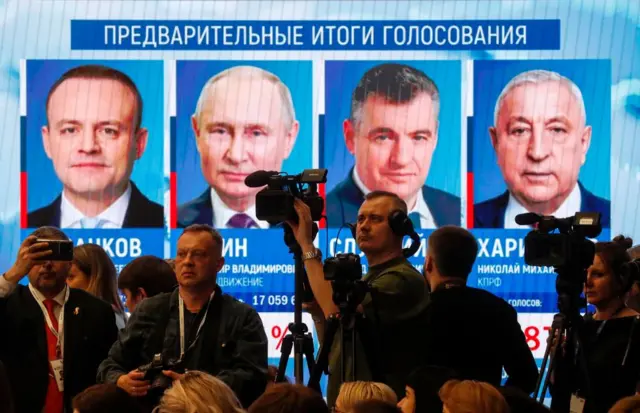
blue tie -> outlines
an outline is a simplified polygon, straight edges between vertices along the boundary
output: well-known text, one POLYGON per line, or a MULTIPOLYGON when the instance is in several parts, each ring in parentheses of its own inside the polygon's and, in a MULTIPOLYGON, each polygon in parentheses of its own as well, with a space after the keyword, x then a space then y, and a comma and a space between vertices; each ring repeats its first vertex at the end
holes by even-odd
POLYGON ((86 217, 80 220, 80 222, 81 228, 86 229, 98 229, 103 227, 103 226, 106 222, 107 221, 96 217, 92 218, 86 217))
POLYGON ((419 213, 415 212, 411 212, 408 216, 412 223, 413 223, 414 229, 421 229, 421 221, 419 213))

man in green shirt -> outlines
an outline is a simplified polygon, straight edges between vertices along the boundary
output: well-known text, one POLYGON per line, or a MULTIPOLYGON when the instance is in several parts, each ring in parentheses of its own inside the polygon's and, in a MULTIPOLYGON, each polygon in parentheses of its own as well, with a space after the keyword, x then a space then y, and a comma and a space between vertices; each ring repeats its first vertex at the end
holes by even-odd
MULTIPOLYGON (((400 398, 404 396, 405 380, 411 370, 419 364, 420 353, 419 326, 413 323, 424 311, 428 302, 428 287, 424 278, 403 256, 402 243, 404 235, 394 232, 389 223, 389 218, 397 209, 407 214, 407 207, 404 201, 391 192, 375 191, 365 195, 365 200, 359 210, 356 226, 356 240, 360 249, 366 256, 369 270, 364 279, 373 291, 366 294, 357 311, 364 316, 361 320, 372 333, 372 343, 361 337, 356 337, 356 376, 350 369, 351 353, 346 354, 346 380, 379 380, 391 386, 400 398), (366 353, 374 353, 376 372, 366 360, 366 353)), ((312 221, 309 207, 297 198, 294 204, 300 223, 288 222, 301 248, 305 266, 314 296, 325 318, 340 311, 334 302, 332 286, 324 277, 321 255, 312 243, 312 221)), ((336 334, 330 354, 328 396, 329 406, 334 404, 341 382, 341 336, 336 334)))

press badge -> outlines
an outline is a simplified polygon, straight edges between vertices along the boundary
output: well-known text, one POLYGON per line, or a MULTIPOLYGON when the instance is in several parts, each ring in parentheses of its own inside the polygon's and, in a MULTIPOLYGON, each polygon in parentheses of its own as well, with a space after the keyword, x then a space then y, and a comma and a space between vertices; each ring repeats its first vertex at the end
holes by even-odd
POLYGON ((51 365, 58 388, 59 392, 64 392, 63 369, 63 360, 61 359, 56 359, 58 360, 53 360, 51 361, 51 365))
POLYGON ((585 399, 581 398, 574 394, 572 394, 570 404, 570 413, 583 413, 584 408, 586 401, 585 399))

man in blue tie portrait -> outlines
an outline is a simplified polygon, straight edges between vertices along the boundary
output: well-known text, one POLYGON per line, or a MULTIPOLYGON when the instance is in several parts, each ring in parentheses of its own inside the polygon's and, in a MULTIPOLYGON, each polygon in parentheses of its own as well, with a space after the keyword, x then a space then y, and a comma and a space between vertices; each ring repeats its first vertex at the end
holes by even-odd
POLYGON ((201 91, 191 123, 200 157, 201 170, 209 186, 200 196, 178 207, 177 227, 184 228, 194 224, 207 224, 219 229, 234 228, 269 229, 268 222, 258 220, 256 216, 255 197, 260 188, 249 188, 243 183, 246 177, 257 170, 281 171, 283 160, 288 158, 294 146, 299 130, 290 90, 275 74, 254 66, 236 66, 219 73, 208 80, 201 91))
POLYGON ((592 137, 592 127, 588 124, 584 99, 579 87, 569 78, 548 70, 531 70, 519 74, 509 81, 503 89, 495 105, 493 126, 489 128, 489 134, 507 190, 500 195, 474 205, 474 228, 504 228, 509 229, 526 228, 515 223, 515 216, 529 212, 560 217, 572 216, 577 212, 601 212, 601 223, 604 228, 610 227, 610 201, 592 194, 579 180, 580 169, 585 164, 592 137))
POLYGON ((56 174, 63 186, 62 193, 47 206, 28 212, 27 223, 29 228, 48 226, 76 229, 104 229, 164 227, 164 208, 146 197, 130 179, 135 161, 141 158, 147 146, 148 132, 142 125, 143 102, 139 90, 129 76, 115 69, 99 65, 84 65, 70 69, 59 78, 49 90, 46 102, 47 125, 41 127, 42 141, 46 155, 52 162, 56 174))
POLYGON ((343 123, 343 133, 347 149, 355 157, 355 165, 343 181, 328 193, 326 200, 328 223, 337 227, 356 220, 359 208, 363 202, 365 195, 373 191, 385 191, 397 194, 407 204, 410 218, 416 228, 431 229, 444 225, 460 225, 460 197, 425 185, 438 139, 438 118, 440 107, 440 94, 435 82, 420 70, 404 64, 384 63, 369 69, 360 80, 352 95, 350 115, 343 123))

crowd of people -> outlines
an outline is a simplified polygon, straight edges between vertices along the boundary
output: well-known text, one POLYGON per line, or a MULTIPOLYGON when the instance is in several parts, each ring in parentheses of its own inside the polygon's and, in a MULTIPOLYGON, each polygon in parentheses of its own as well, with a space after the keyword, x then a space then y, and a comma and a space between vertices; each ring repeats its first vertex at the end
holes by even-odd
MULTIPOLYGON (((640 397, 636 393, 640 378, 640 318, 637 305, 640 282, 628 268, 633 262, 632 240, 620 236, 609 242, 597 242, 594 263, 587 269, 583 293, 596 312, 586 314, 575 351, 567 352, 564 342, 557 348, 558 367, 551 376, 552 411, 530 397, 538 382, 538 368, 512 306, 487 291, 466 286, 479 250, 473 234, 460 227, 444 226, 430 234, 423 273, 418 272, 403 255, 403 237, 412 229, 405 202, 392 193, 378 191, 367 194, 358 214, 354 236, 370 267, 363 279, 370 288, 357 305, 358 323, 367 325, 352 339, 339 336, 330 344, 327 400, 315 390, 300 384, 276 383, 277 369, 268 365, 267 339, 261 318, 252 307, 222 292, 216 278, 224 263, 221 234, 206 224, 195 224, 184 229, 177 242, 176 256, 172 261, 146 255, 135 259, 118 273, 102 247, 86 244, 75 247, 72 261, 46 259, 52 252, 48 240, 68 240, 66 233, 55 227, 40 227, 23 241, 14 264, 0 278, 0 413, 92 413, 105 412, 218 413, 323 412, 354 413, 401 412, 491 413, 514 412, 640 412, 640 397), (126 298, 127 316, 118 289, 126 298)), ((325 279, 321 253, 314 247, 310 207, 296 199, 297 222, 287 222, 299 244, 315 303, 304 306, 317 321, 340 313, 331 282, 325 279)), ((322 321, 318 321, 318 338, 323 341, 322 321)))

